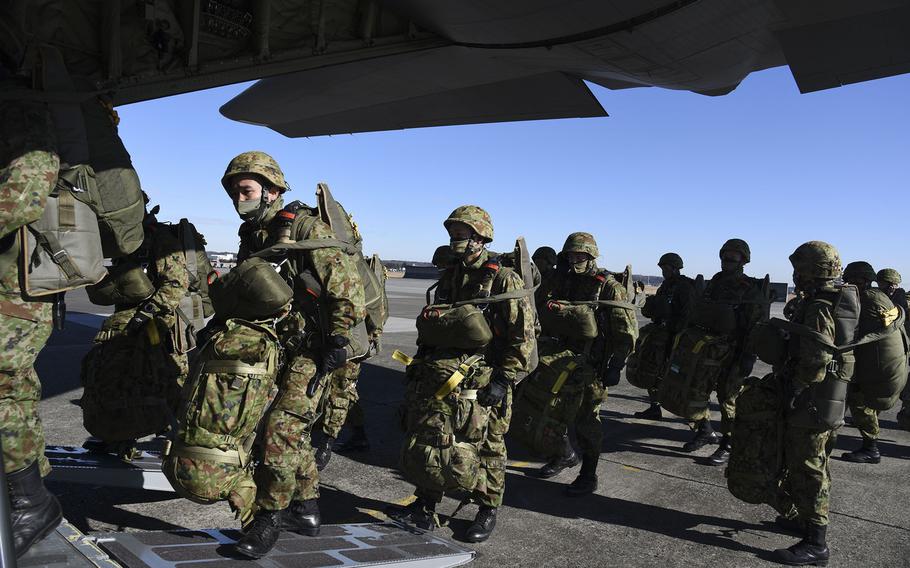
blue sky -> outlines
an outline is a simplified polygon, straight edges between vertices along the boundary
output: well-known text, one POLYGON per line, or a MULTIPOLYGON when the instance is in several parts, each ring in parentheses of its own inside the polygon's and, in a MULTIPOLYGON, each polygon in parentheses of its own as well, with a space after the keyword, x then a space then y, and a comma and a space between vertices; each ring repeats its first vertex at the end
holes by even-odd
POLYGON ((325 181, 362 227, 366 250, 390 259, 429 260, 436 246, 448 241, 441 222, 459 204, 474 203, 489 210, 497 233, 492 249, 508 250, 518 235, 525 236, 531 248, 546 244, 558 249, 570 231, 593 232, 601 248, 600 264, 616 271, 631 262, 636 273, 660 274, 655 264, 662 252, 675 251, 684 257, 687 274, 712 274, 718 270, 717 248, 729 237, 746 238, 754 252, 746 273, 789 281, 791 270, 786 257, 802 242, 815 239, 833 243, 846 261, 864 259, 877 268, 894 266, 910 281, 910 255, 906 253, 910 176, 910 74, 801 96, 786 67, 753 74, 732 94, 717 98, 652 88, 616 91, 590 86, 611 117, 435 128, 291 140, 264 128, 228 121, 217 108, 245 87, 232 86, 119 107, 120 130, 151 200, 162 205, 161 219, 190 218, 207 237, 210 250, 236 250, 238 219, 219 182, 229 158, 245 150, 262 149, 278 159, 293 189, 286 197, 312 204, 316 182, 325 181))

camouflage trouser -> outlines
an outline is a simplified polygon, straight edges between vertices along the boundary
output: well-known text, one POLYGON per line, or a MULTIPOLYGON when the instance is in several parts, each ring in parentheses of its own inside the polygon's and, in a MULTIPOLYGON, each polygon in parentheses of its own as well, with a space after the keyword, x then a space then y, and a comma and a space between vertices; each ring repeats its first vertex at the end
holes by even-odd
POLYGON ((832 431, 818 431, 787 425, 784 436, 784 454, 785 476, 781 485, 775 507, 781 514, 789 518, 798 518, 802 521, 817 525, 828 525, 829 499, 831 479, 829 467, 829 458, 836 441, 836 433, 832 431))
POLYGON ((273 511, 285 509, 292 499, 304 500, 318 498, 318 475, 311 440, 312 429, 318 417, 319 402, 326 390, 326 380, 322 381, 314 396, 309 398, 306 393, 310 379, 317 373, 317 366, 311 354, 298 354, 289 363, 279 383, 279 395, 268 416, 266 428, 262 437, 263 459, 255 474, 257 489, 256 503, 260 508, 273 511))
POLYGON ((325 435, 337 439, 346 422, 350 419, 352 425, 356 425, 353 420, 359 417, 362 426, 362 411, 357 404, 359 398, 356 386, 360 371, 360 363, 348 363, 333 373, 329 381, 324 413, 321 419, 322 430, 325 435))
POLYGON ((583 456, 590 458, 599 458, 602 448, 603 436, 603 427, 600 417, 600 410, 608 395, 608 390, 597 377, 592 375, 585 386, 581 403, 575 422, 576 437, 583 456))
POLYGON ((51 304, 47 302, 24 302, 19 294, 17 282, 18 276, 16 268, 12 268, 0 283, 0 364, 0 433, 2 440, 5 472, 19 471, 38 459, 42 475, 50 473, 50 466, 43 454, 45 442, 43 429, 38 413, 38 406, 41 396, 41 384, 33 365, 38 354, 47 342, 52 330, 51 304))
MULTIPOLYGON (((717 381, 715 388, 717 399, 720 407, 721 417, 720 433, 727 437, 731 437, 735 415, 736 400, 743 389, 745 377, 738 376, 734 373, 724 373, 717 381)), ((689 424, 693 429, 697 427, 697 423, 704 419, 710 419, 710 413, 708 409, 709 401, 703 401, 705 405, 705 410, 700 416, 696 416, 694 422, 689 424)))
POLYGON ((853 421, 853 426, 858 429, 863 439, 867 441, 872 441, 877 440, 880 430, 877 411, 864 406, 861 394, 852 390, 848 392, 847 401, 853 421))
POLYGON ((507 450, 504 438, 509 428, 512 412, 512 388, 509 388, 501 406, 492 408, 488 426, 487 435, 480 445, 481 474, 485 479, 485 483, 478 483, 479 490, 475 490, 473 498, 478 504, 494 507, 500 507, 504 496, 507 455, 507 450))

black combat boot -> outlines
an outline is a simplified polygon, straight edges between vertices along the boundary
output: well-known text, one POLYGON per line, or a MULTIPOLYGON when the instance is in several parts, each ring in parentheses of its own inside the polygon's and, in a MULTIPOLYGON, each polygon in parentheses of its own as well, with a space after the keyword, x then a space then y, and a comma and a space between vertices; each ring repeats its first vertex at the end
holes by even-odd
POLYGON ((332 455, 332 449, 335 439, 327 435, 315 449, 315 460, 318 471, 322 471, 326 467, 330 460, 332 455))
POLYGON ((277 541, 280 534, 284 511, 278 511, 260 510, 246 529, 244 536, 234 545, 234 550, 239 554, 254 559, 258 559, 267 554, 273 547, 277 541))
POLYGON ((497 513, 497 508, 489 506, 481 506, 472 524, 468 527, 465 538, 468 542, 477 543, 486 541, 491 535, 496 525, 497 513))
POLYGON ((855 451, 842 454, 842 459, 849 462, 857 463, 878 464, 881 460, 881 456, 877 446, 877 441, 863 438, 863 443, 861 448, 855 451))
POLYGON ((685 443, 681 449, 685 452, 693 452, 698 450, 707 445, 719 443, 719 438, 718 433, 714 432, 709 419, 704 419, 698 423, 695 436, 690 441, 685 443))
POLYGON ((633 418, 651 420, 662 420, 662 411, 661 407, 659 403, 651 403, 649 407, 644 410, 637 412, 633 414, 633 418))
POLYGON ((798 543, 786 549, 779 549, 774 551, 774 560, 779 563, 794 566, 827 566, 829 558, 829 550, 826 544, 826 526, 807 524, 804 538, 798 543))
POLYGON ((730 457, 730 442, 728 436, 724 435, 721 439, 719 447, 714 452, 708 459, 708 464, 714 466, 721 466, 726 464, 730 457))
POLYGON ((782 515, 778 515, 775 519, 776 526, 786 532, 797 535, 801 535, 805 534, 805 524, 797 517, 792 518, 782 515))
POLYGON ((17 558, 22 556, 31 546, 44 538, 55 529, 62 519, 62 509, 56 497, 49 493, 44 486, 37 460, 25 468, 6 474, 11 508, 11 523, 14 540, 14 547, 17 558))
POLYGON ((562 447, 559 453, 555 456, 548 460, 548 462, 537 471, 538 477, 546 479, 557 475, 565 469, 574 467, 579 464, 579 459, 572 446, 568 436, 564 435, 561 441, 562 447))
POLYGON ((365 428, 364 426, 355 426, 352 434, 345 442, 335 444, 334 451, 338 453, 355 452, 366 452, 370 450, 370 445, 366 435, 365 428))
POLYGON ((592 456, 584 455, 582 459, 582 464, 580 472, 576 479, 570 485, 566 487, 566 494, 571 497, 577 497, 587 495, 592 493, 597 489, 598 479, 596 472, 598 461, 598 456, 592 456))
POLYGON ((281 529, 294 531, 307 536, 316 536, 319 534, 321 525, 321 516, 316 498, 306 500, 296 500, 292 501, 287 509, 283 511, 281 529))
POLYGON ((390 518, 403 523, 410 524, 416 527, 424 530, 431 531, 435 529, 437 525, 437 520, 434 503, 429 503, 418 497, 417 499, 405 507, 395 506, 388 507, 385 512, 390 518))

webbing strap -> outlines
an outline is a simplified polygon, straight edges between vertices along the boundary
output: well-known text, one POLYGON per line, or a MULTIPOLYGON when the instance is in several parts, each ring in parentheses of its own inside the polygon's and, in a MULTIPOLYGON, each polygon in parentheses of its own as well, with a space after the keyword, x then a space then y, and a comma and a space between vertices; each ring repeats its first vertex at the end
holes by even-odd
POLYGON ((54 234, 50 232, 41 232, 28 225, 28 229, 33 235, 38 245, 45 249, 51 257, 52 261, 60 267, 69 282, 76 280, 83 279, 83 276, 67 253, 62 247, 54 234))
POLYGON ((560 374, 551 389, 551 393, 555 395, 559 393, 564 384, 568 378, 577 367, 578 363, 573 360, 568 363, 565 368, 560 374))
POLYGON ((440 388, 436 392, 434 396, 437 400, 441 400, 450 394, 466 377, 470 373, 472 368, 483 356, 478 354, 470 357, 460 364, 458 368, 440 388))
MULTIPOLYGON (((498 303, 526 297, 533 296, 539 285, 532 288, 525 288, 497 294, 482 298, 477 298, 458 301, 447 305, 454 308, 466 305, 480 305, 494 303, 498 303)), ((447 304, 439 304, 444 306, 447 304)))
POLYGON ((188 446, 184 445, 177 440, 170 446, 170 455, 192 459, 197 459, 245 467, 249 460, 249 456, 244 450, 228 450, 226 451, 215 448, 207 448, 199 446, 188 446))
POLYGON ((804 325, 795 323, 779 318, 773 318, 768 322, 773 326, 788 332, 813 340, 834 353, 841 353, 849 351, 860 346, 880 341, 891 334, 896 332, 902 326, 906 316, 902 312, 894 322, 889 326, 879 331, 868 333, 856 341, 840 346, 835 345, 828 337, 804 325))
POLYGON ((194 232, 187 218, 182 218, 179 222, 179 229, 182 233, 184 253, 189 276, 190 286, 198 288, 198 268, 196 254, 196 246, 194 232))
POLYGON ((57 205, 58 209, 58 225, 61 230, 71 230, 76 228, 75 207, 75 198, 71 192, 67 191, 61 191, 58 195, 57 205))
POLYGON ((246 364, 239 361, 231 360, 212 360, 204 363, 203 372, 215 374, 224 373, 246 375, 266 375, 272 373, 273 368, 272 356, 266 364, 260 363, 253 365, 246 364))
POLYGON ((401 351, 396 349, 392 354, 391 358, 407 366, 411 365, 413 363, 414 359, 401 351))
POLYGON ((612 307, 634 311, 637 309, 634 303, 628 302, 612 300, 583 300, 581 301, 560 301, 561 303, 565 303, 571 305, 580 305, 601 306, 612 307))
POLYGON ((360 254, 360 248, 337 239, 306 239, 290 243, 280 243, 252 254, 251 257, 266 257, 279 255, 287 251, 308 251, 327 248, 338 248, 350 255, 360 254))

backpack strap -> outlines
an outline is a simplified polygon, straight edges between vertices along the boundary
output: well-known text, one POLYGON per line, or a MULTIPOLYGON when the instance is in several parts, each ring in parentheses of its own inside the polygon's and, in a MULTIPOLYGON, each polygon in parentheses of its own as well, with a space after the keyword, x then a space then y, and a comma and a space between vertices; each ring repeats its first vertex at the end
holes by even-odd
POLYGON ((899 330, 904 324, 906 314, 901 310, 900 316, 888 326, 881 330, 866 334, 856 341, 840 346, 835 345, 831 340, 822 334, 804 325, 795 323, 779 318, 773 318, 769 320, 769 324, 784 331, 807 338, 821 345, 831 352, 840 353, 852 350, 860 346, 878 342, 899 330))
POLYGON ((473 366, 483 358, 483 354, 475 354, 470 357, 460 364, 458 368, 440 388, 436 392, 433 397, 438 400, 442 400, 447 396, 471 373, 473 366))
POLYGON ((265 257, 281 255, 289 251, 308 251, 326 248, 338 248, 350 255, 359 254, 360 248, 337 239, 310 239, 309 235, 319 218, 313 215, 297 216, 292 226, 291 233, 297 240, 291 243, 280 243, 254 253, 250 257, 265 257))
POLYGON ((187 218, 181 218, 179 222, 179 231, 182 237, 184 252, 189 278, 190 288, 198 288, 198 267, 196 255, 196 246, 195 231, 187 218))

